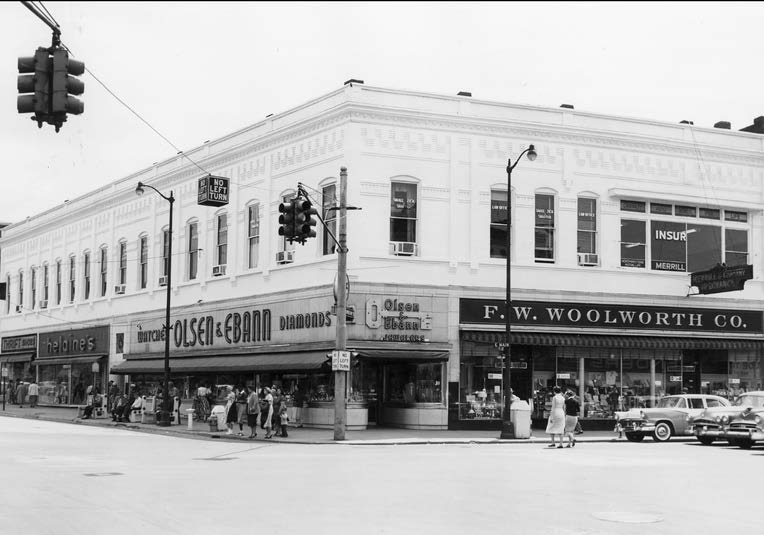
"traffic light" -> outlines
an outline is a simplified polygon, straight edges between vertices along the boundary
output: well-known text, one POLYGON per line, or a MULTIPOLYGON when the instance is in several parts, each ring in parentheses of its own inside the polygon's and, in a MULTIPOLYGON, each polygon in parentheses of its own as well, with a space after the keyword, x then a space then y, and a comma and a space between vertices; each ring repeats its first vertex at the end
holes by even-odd
POLYGON ((37 121, 40 128, 49 115, 50 93, 50 75, 52 63, 47 49, 39 47, 33 57, 18 57, 18 73, 35 73, 18 76, 17 84, 19 95, 17 99, 17 107, 18 113, 34 113, 35 115, 32 119, 37 121))
POLYGON ((318 223, 313 216, 317 214, 317 210, 312 207, 312 203, 307 199, 299 196, 294 202, 295 208, 295 213, 294 217, 295 223, 295 239, 303 244, 309 238, 316 237, 316 232, 313 227, 318 223))
POLYGON ((279 204, 279 213, 280 211, 279 222, 280 225, 278 234, 291 242, 295 237, 295 216, 294 209, 295 207, 294 202, 283 202, 279 204))
POLYGON ((78 115, 84 112, 84 103, 71 95, 81 95, 84 91, 84 83, 74 76, 83 75, 85 68, 84 63, 76 60, 70 59, 66 50, 56 48, 53 52, 52 93, 52 105, 51 110, 53 114, 64 114, 63 120, 66 120, 65 114, 69 113, 78 115))

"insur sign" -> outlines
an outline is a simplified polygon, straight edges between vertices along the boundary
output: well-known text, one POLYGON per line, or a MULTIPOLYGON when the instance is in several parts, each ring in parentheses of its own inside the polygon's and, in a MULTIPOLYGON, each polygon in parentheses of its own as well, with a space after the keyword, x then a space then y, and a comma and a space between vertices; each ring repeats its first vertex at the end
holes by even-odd
POLYGON ((229 179, 226 177, 220 177, 209 174, 199 179, 198 186, 198 204, 200 205, 217 207, 229 204, 229 179))

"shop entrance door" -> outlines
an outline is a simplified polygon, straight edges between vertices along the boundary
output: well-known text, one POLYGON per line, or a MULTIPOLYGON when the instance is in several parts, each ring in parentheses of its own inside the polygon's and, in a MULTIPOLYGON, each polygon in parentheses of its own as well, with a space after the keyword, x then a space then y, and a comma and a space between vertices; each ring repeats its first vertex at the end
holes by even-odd
POLYGON ((521 361, 522 362, 514 362, 513 360, 512 365, 510 379, 512 392, 522 400, 527 400, 531 398, 531 389, 530 368, 529 363, 521 361))

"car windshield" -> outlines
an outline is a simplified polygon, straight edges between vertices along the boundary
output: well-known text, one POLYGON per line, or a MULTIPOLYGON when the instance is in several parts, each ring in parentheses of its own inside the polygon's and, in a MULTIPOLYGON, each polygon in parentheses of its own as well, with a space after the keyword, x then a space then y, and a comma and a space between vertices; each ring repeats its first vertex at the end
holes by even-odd
POLYGON ((734 403, 735 406, 743 406, 757 408, 764 408, 764 396, 741 395, 734 403))
POLYGON ((661 399, 658 403, 656 408, 685 408, 686 406, 684 398, 678 397, 667 397, 661 399))

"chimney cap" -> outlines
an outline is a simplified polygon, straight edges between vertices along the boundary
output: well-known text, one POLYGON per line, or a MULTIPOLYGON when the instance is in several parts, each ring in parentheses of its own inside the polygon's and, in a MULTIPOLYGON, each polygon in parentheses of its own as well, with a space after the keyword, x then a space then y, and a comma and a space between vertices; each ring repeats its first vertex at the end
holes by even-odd
POLYGON ((570 104, 562 104, 561 103, 560 108, 573 109, 574 109, 574 105, 570 104))
POLYGON ((694 123, 693 121, 683 120, 678 124, 683 124, 694 125, 694 123))
POLYGON ((460 91, 457 93, 457 97, 458 96, 472 97, 472 93, 467 91, 460 91))
POLYGON ((359 79, 350 79, 346 81, 345 81, 343 85, 351 85, 351 88, 353 83, 360 84, 364 84, 364 81, 359 79))
POLYGON ((714 124, 714 128, 725 129, 731 129, 731 123, 728 121, 719 121, 714 124))

